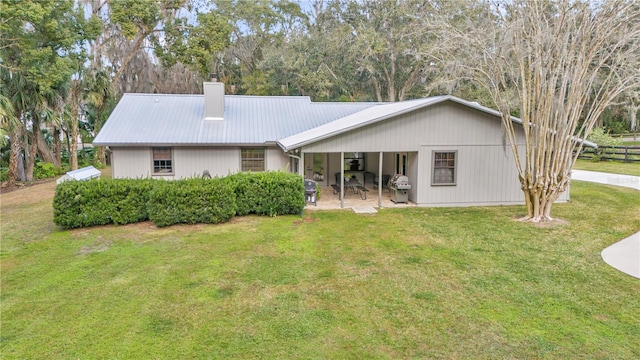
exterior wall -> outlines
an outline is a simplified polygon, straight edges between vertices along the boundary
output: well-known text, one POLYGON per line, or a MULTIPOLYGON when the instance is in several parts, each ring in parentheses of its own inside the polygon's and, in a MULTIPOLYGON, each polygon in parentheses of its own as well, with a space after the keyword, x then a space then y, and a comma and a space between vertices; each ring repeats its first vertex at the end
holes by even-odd
MULTIPOLYGON (((452 102, 445 102, 329 138, 303 147, 302 152, 329 152, 331 158, 337 157, 336 165, 331 168, 330 177, 339 170, 339 152, 368 152, 367 170, 378 173, 377 160, 379 152, 383 151, 383 174, 395 174, 395 153, 408 153, 407 175, 412 185, 409 195, 410 200, 422 206, 460 206, 524 204, 524 199, 518 179, 513 156, 499 118, 452 102), (453 186, 431 186, 433 150, 457 150, 457 184, 453 186)), ((568 201, 569 194, 568 190, 559 198, 559 202, 568 201)), ((517 143, 524 144, 523 134, 519 131, 517 143)), ((524 153, 523 145, 519 145, 523 152, 524 153)))
POLYGON ((292 158, 284 154, 284 152, 278 147, 267 147, 265 154, 265 170, 272 171, 289 171, 292 158))
MULTIPOLYGON (((143 178, 150 177, 169 180, 201 176, 204 170, 208 170, 211 176, 225 176, 229 174, 239 172, 241 168, 241 158, 240 147, 172 147, 172 154, 174 173, 169 175, 152 175, 152 152, 151 147, 112 147, 113 178, 143 178)), ((278 147, 267 147, 265 153, 265 170, 280 170, 287 171, 287 165, 290 160, 278 147)))
POLYGON ((500 205, 517 204, 523 204, 524 200, 510 148, 499 145, 471 145, 467 146, 451 145, 436 145, 434 146, 422 146, 419 155, 419 174, 420 181, 418 185, 420 191, 416 202, 420 205, 429 206, 500 205), (457 150, 456 163, 456 185, 431 185, 433 165, 433 151, 448 151, 457 150))
POLYGON ((225 176, 232 173, 238 172, 240 167, 240 148, 234 147, 230 148, 220 147, 173 147, 174 174, 173 179, 196 177, 201 176, 204 170, 208 170, 212 177, 219 176, 225 176))
POLYGON ((353 151, 368 152, 411 152, 418 151, 421 145, 449 145, 453 144, 464 145, 501 145, 507 141, 503 136, 501 121, 494 116, 451 102, 445 102, 399 116, 395 118, 380 122, 307 145, 302 148, 302 152, 349 152, 353 151))
POLYGON ((111 147, 112 159, 112 178, 146 178, 150 176, 152 171, 151 164, 151 150, 147 147, 111 147))

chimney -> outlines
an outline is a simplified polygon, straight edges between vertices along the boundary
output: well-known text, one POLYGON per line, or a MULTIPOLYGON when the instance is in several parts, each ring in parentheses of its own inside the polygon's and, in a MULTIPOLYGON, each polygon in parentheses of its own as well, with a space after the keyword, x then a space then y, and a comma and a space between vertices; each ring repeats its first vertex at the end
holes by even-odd
POLYGON ((212 82, 203 82, 204 94, 204 114, 205 120, 224 120, 224 94, 225 92, 223 83, 215 82, 215 78, 212 73, 212 82))

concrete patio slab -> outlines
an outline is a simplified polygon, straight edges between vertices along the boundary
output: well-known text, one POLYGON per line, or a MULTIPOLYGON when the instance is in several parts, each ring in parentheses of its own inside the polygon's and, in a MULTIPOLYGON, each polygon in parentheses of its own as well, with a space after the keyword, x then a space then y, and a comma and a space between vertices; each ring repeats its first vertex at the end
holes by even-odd
POLYGON ((606 263, 620 271, 636 278, 640 278, 640 233, 637 233, 606 248, 602 251, 601 256, 606 263))
MULTIPOLYGON (((601 252, 601 256, 607 264, 624 273, 640 279, 640 231, 631 236, 620 241, 606 248, 601 252)), ((640 176, 623 175, 599 172, 576 170, 572 170, 572 180, 579 180, 629 188, 640 190, 640 176)))
POLYGON ((374 207, 368 206, 359 206, 351 208, 353 211, 358 214, 373 214, 377 213, 377 211, 374 207))
POLYGON ((579 170, 572 170, 572 174, 571 176, 572 180, 579 180, 584 181, 631 188, 636 190, 640 190, 640 177, 636 176, 615 174, 599 172, 579 170))

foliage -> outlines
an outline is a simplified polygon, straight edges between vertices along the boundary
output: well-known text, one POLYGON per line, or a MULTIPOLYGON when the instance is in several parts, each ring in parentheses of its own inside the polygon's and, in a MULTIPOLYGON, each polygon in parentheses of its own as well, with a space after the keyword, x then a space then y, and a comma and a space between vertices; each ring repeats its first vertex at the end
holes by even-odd
POLYGON ((515 0, 496 3, 479 3, 486 8, 479 14, 465 14, 466 18, 459 26, 443 25, 448 31, 442 35, 441 43, 451 40, 443 50, 451 59, 451 67, 464 72, 458 76, 466 76, 483 85, 490 94, 502 117, 502 121, 512 152, 527 207, 527 215, 523 220, 536 222, 552 220, 551 209, 554 202, 567 188, 570 182, 570 169, 580 152, 583 143, 577 145, 578 151, 574 152, 576 138, 587 138, 603 113, 617 98, 636 86, 640 70, 640 24, 637 20, 640 16, 640 7, 635 3, 622 0, 600 2, 561 0, 549 2, 539 1, 515 0), (514 125, 511 115, 513 108, 517 108, 522 123, 514 125))
POLYGON ((216 11, 208 11, 210 12, 197 14, 197 20, 196 25, 190 25, 188 18, 175 18, 172 25, 166 27, 164 37, 162 41, 158 38, 154 37, 156 55, 162 60, 164 66, 169 67, 179 62, 193 69, 205 79, 214 71, 215 59, 214 55, 220 52, 229 45, 229 39, 231 27, 227 20, 216 11))
POLYGON ((622 145, 622 140, 619 138, 615 138, 606 133, 604 128, 594 128, 590 134, 587 139, 588 140, 595 143, 600 146, 618 146, 622 145))
POLYGON ((35 164, 34 175, 34 179, 44 179, 51 178, 64 173, 63 169, 55 166, 53 163, 37 161, 35 164))
POLYGON ((232 183, 235 190, 238 215, 255 214, 272 216, 288 214, 297 214, 301 213, 305 205, 304 190, 304 182, 302 178, 295 174, 283 172, 244 172, 228 176, 228 180, 232 183))
POLYGON ((297 175, 283 172, 237 173, 224 178, 204 179, 198 178, 170 181, 142 179, 105 179, 86 181, 70 181, 60 184, 56 189, 54 200, 54 222, 63 229, 101 225, 113 223, 117 225, 150 220, 160 227, 184 223, 217 223, 226 222, 235 215, 255 214, 272 216, 301 213, 305 205, 303 180, 297 175))
POLYGON ((117 225, 140 222, 148 219, 148 202, 151 189, 161 181, 145 179, 99 179, 86 181, 67 181, 57 185, 53 201, 53 219, 54 223, 64 229, 95 226, 113 223, 117 225))
POLYGON ((229 182, 221 178, 207 179, 194 178, 185 180, 156 182, 154 187, 149 196, 148 210, 150 220, 160 227, 183 223, 191 224, 200 223, 220 223, 225 222, 232 218, 236 213, 235 195, 229 182))

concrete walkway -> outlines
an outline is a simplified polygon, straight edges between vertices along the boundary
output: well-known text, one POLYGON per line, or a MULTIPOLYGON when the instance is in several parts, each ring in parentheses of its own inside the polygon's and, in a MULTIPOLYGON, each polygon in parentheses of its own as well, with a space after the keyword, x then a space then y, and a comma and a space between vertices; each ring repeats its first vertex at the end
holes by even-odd
POLYGON ((584 181, 631 188, 636 190, 640 190, 640 177, 636 176, 615 174, 599 172, 576 170, 572 170, 572 180, 579 180, 584 181))
MULTIPOLYGON (((601 253, 603 260, 609 265, 620 271, 637 278, 640 278, 640 231, 604 249, 601 253)), ((625 187, 640 190, 640 177, 636 176, 622 175, 607 173, 577 170, 572 170, 572 180, 578 180, 625 187)))

